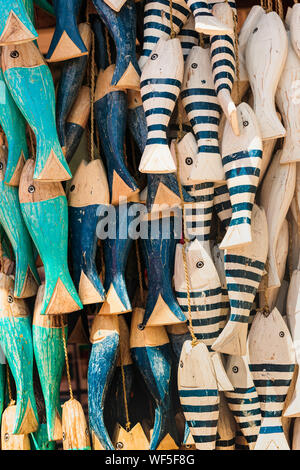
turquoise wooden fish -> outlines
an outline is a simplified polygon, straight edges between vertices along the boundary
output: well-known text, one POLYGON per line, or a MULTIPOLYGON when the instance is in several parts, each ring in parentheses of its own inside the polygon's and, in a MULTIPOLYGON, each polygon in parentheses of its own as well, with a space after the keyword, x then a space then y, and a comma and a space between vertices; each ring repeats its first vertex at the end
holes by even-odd
POLYGON ((26 123, 23 117, 15 103, 11 95, 5 82, 2 70, 0 68, 0 123, 7 139, 8 147, 8 158, 5 179, 5 183, 14 186, 18 186, 21 172, 25 161, 28 157, 28 151, 26 139, 26 123))
MULTIPOLYGON (((45 286, 43 283, 38 290, 35 305, 32 329, 34 354, 36 362, 45 403, 48 439, 50 441, 62 439, 61 417, 60 388, 61 379, 65 363, 65 358, 63 340, 62 322, 65 325, 65 321, 61 315, 57 316, 41 315, 41 308, 44 295, 45 286)), ((67 326, 63 326, 65 337, 67 337, 67 326)))
POLYGON ((31 449, 34 450, 55 450, 56 448, 56 443, 53 441, 49 441, 48 434, 47 425, 46 423, 42 423, 36 432, 30 434, 31 445, 31 449))
POLYGON ((9 46, 4 49, 2 53, 2 68, 7 85, 17 105, 26 119, 35 134, 37 143, 35 171, 34 172, 34 179, 46 181, 62 181, 70 179, 72 176, 62 151, 57 135, 55 117, 55 93, 52 76, 48 67, 45 63, 43 57, 33 42, 28 44, 9 46))
POLYGON ((33 181, 34 171, 34 160, 28 159, 23 170, 20 182, 20 190, 19 194, 22 213, 26 224, 44 265, 45 269, 45 293, 41 309, 41 315, 48 314, 55 314, 68 313, 84 308, 76 291, 68 269, 67 257, 68 235, 68 220, 67 199, 60 183, 41 183, 37 181, 33 181))
POLYGON ((0 19, 0 45, 2 46, 10 44, 16 44, 31 41, 39 37, 28 15, 23 0, 0 0, 0 7, 1 14, 0 19))
POLYGON ((33 296, 36 292, 39 281, 39 277, 36 269, 30 237, 23 219, 21 212, 18 195, 18 188, 6 185, 4 182, 7 160, 7 152, 5 147, 0 147, 0 222, 9 239, 14 251, 16 262, 16 267, 14 296, 24 298, 33 296))
POLYGON ((14 429, 14 434, 26 434, 36 431, 39 425, 33 385, 33 352, 31 326, 29 312, 24 300, 16 299, 13 294, 14 288, 14 281, 11 277, 0 272, 0 343, 6 357, 16 384, 17 398, 17 402, 16 415, 14 429))

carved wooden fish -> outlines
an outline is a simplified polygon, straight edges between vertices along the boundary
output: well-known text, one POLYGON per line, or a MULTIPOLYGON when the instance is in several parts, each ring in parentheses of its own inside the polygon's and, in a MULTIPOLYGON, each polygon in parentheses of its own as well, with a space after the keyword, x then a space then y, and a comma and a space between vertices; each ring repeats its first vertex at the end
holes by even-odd
POLYGON ((0 23, 0 46, 11 44, 20 44, 20 43, 32 41, 38 37, 38 35, 28 15, 23 0, 1 0, 0 5, 1 14, 0 23))
POLYGON ((187 3, 193 14, 195 19, 195 30, 199 33, 203 33, 208 35, 223 34, 232 34, 233 29, 224 22, 220 21, 220 19, 213 14, 212 7, 211 3, 207 0, 198 1, 196 0, 188 0, 187 3))

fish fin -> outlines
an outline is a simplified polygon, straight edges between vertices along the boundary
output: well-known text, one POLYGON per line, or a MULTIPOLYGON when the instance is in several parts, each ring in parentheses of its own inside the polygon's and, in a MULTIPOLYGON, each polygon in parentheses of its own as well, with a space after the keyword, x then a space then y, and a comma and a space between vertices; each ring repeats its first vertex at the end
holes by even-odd
POLYGON ((35 169, 33 179, 39 180, 47 182, 56 182, 65 181, 71 179, 72 175, 69 169, 62 152, 60 156, 56 154, 53 148, 52 148, 44 165, 42 169, 39 172, 35 166, 35 169))
POLYGON ((139 171, 143 173, 173 173, 177 170, 169 147, 167 144, 152 144, 150 145, 146 145, 145 149, 143 153, 139 167, 139 171))
POLYGON ((161 205, 163 204, 167 204, 172 206, 175 205, 179 205, 181 204, 181 200, 180 195, 177 194, 160 181, 158 187, 153 204, 161 205))
MULTIPOLYGON (((101 307, 99 314, 102 315, 117 314, 129 312, 132 310, 130 303, 128 298, 121 299, 115 288, 114 284, 112 283, 109 288, 107 294, 106 298, 104 302, 101 307)), ((128 296, 126 290, 126 296, 128 296)))
POLYGON ((232 247, 238 247, 246 245, 252 243, 251 226, 249 223, 242 223, 238 225, 229 225, 225 235, 219 247, 221 249, 228 249, 232 247))
POLYGON ((190 177, 191 181, 204 182, 214 182, 225 183, 225 176, 220 155, 210 155, 202 153, 197 155, 196 161, 191 171, 190 177))
MULTIPOLYGON (((0 45, 18 44, 31 41, 38 37, 38 35, 34 29, 32 24, 32 28, 35 34, 27 28, 11 9, 2 34, 0 38, 0 45)), ((29 17, 28 20, 29 23, 29 17)))
POLYGON ((32 272, 31 268, 28 266, 22 290, 20 296, 15 296, 21 298, 26 298, 34 296, 36 294, 38 287, 38 283, 36 278, 32 272))
POLYGON ((117 450, 119 448, 117 443, 123 443, 122 450, 149 450, 149 442, 146 437, 145 433, 140 423, 138 423, 127 432, 118 422, 114 430, 113 441, 114 445, 117 450))
POLYGON ((135 194, 139 193, 139 189, 135 182, 131 177, 129 174, 129 176, 132 181, 131 185, 129 185, 122 179, 118 173, 114 170, 113 175, 112 189, 111 202, 112 205, 118 205, 120 202, 119 198, 125 198, 129 199, 135 194))
POLYGON ((276 112, 275 105, 273 111, 272 109, 270 113, 270 107, 265 107, 261 106, 255 110, 256 116, 259 122, 264 124, 260 126, 263 140, 267 140, 272 139, 284 137, 286 135, 286 131, 279 118, 276 112))
POLYGON ((55 314, 68 313, 82 309, 83 307, 79 297, 75 289, 72 281, 69 275, 67 276, 63 276, 63 278, 58 278, 55 286, 51 294, 49 301, 47 303, 47 298, 49 294, 49 290, 53 287, 46 282, 45 288, 45 292, 41 314, 55 314))
POLYGON ((218 389, 220 391, 230 391, 234 390, 234 389, 227 375, 223 364, 222 361, 220 353, 216 352, 212 352, 211 357, 214 367, 218 389))
MULTIPOLYGON (((170 306, 166 303, 161 294, 159 294, 157 301, 151 313, 146 322, 146 326, 154 326, 169 325, 186 322, 186 318, 179 308, 177 312, 172 310, 171 310, 170 306)), ((145 318, 142 322, 145 323, 145 318)))
POLYGON ((34 409, 32 405, 29 396, 26 402, 23 400, 17 400, 16 414, 13 434, 28 434, 37 430, 39 425, 37 414, 36 406, 34 400, 34 409))
POLYGON ((61 416, 58 410, 57 406, 51 406, 51 408, 47 414, 47 429, 48 437, 49 441, 53 441, 62 440, 63 436, 62 431, 62 425, 61 416))
POLYGON ((81 273, 78 291, 82 304, 84 305, 103 302, 105 299, 105 292, 103 287, 99 278, 97 278, 97 285, 96 287, 92 274, 90 277, 81 270, 81 273))
POLYGON ((136 69, 130 61, 128 65, 128 66, 119 79, 113 77, 116 75, 122 73, 117 69, 119 69, 117 64, 117 66, 114 73, 111 84, 117 88, 139 90, 140 88, 140 75, 137 71, 136 69), (117 82, 115 81, 118 80, 117 82))
POLYGON ((213 344, 212 349, 218 352, 231 355, 243 356, 246 355, 246 343, 248 328, 248 323, 243 323, 233 322, 229 321, 222 332, 213 344))
POLYGON ((168 411, 158 406, 155 410, 154 426, 152 431, 150 431, 150 437, 151 435, 149 450, 157 450, 178 449, 177 442, 178 444, 178 436, 177 436, 175 420, 171 410, 168 411))
POLYGON ((85 46, 79 33, 76 39, 78 44, 72 40, 66 31, 63 31, 62 35, 54 34, 49 50, 45 59, 49 62, 56 62, 78 57, 85 55, 88 55, 88 51, 85 46))
POLYGON ((18 161, 11 176, 10 175, 10 179, 8 175, 11 173, 9 166, 9 159, 8 161, 7 168, 5 174, 5 183, 11 186, 19 186, 19 183, 21 175, 25 162, 25 158, 24 154, 22 150, 18 161))
POLYGON ((290 450, 290 448, 284 433, 282 429, 282 432, 270 433, 260 433, 257 440, 255 445, 254 450, 290 450))

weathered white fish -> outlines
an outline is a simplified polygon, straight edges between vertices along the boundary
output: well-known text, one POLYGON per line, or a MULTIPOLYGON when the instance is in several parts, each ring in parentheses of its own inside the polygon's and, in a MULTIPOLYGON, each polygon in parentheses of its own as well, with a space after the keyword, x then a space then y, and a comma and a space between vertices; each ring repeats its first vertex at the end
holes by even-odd
POLYGON ((203 33, 208 35, 221 34, 229 34, 233 32, 233 29, 224 22, 220 21, 220 19, 215 16, 209 1, 205 0, 197 1, 199 0, 187 0, 187 3, 193 14, 195 19, 195 30, 199 33, 203 33))
POLYGON ((291 336, 287 327, 282 317, 275 307, 272 312, 267 316, 260 312, 257 313, 250 330, 248 341, 249 353, 249 366, 257 392, 259 397, 262 417, 262 422, 258 438, 256 443, 255 450, 289 450, 289 446, 286 439, 282 426, 281 418, 284 404, 294 371, 295 365, 295 353, 291 336))
POLYGON ((229 193, 227 183, 220 185, 215 185, 214 192, 214 209, 224 228, 227 230, 231 220, 232 214, 232 210, 229 193))
POLYGON ((254 110, 259 123, 263 139, 271 139, 277 137, 283 137, 286 132, 276 113, 275 104, 275 95, 278 83, 283 70, 287 55, 288 45, 287 34, 281 19, 278 14, 274 12, 261 15, 261 16, 256 26, 250 35, 246 49, 246 65, 250 83, 254 98, 254 110))

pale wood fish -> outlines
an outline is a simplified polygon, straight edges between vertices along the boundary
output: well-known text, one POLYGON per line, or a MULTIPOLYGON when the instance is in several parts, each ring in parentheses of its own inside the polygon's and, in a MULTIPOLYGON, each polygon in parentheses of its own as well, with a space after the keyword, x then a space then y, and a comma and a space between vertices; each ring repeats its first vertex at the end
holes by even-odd
POLYGON ((224 353, 234 355, 246 355, 246 342, 248 330, 248 322, 254 299, 264 271, 268 250, 268 231, 267 222, 264 210, 255 205, 253 208, 251 228, 252 234, 252 242, 247 245, 226 250, 225 253, 225 269, 230 306, 231 310, 229 319, 224 329, 212 346, 212 349, 224 353))
POLYGON ((228 187, 232 210, 232 217, 228 228, 220 246, 221 249, 229 249, 235 247, 242 246, 251 243, 251 216, 260 172, 262 153, 262 141, 259 126, 254 113, 248 104, 242 102, 237 108, 240 131, 240 135, 236 136, 227 120, 225 127, 222 142, 222 160, 228 187))
POLYGON ((63 450, 91 450, 89 431, 86 421, 85 415, 82 406, 78 400, 72 398, 66 402, 62 406, 63 410, 62 415, 63 446, 63 450))
POLYGON ((225 272, 224 255, 224 250, 219 249, 219 245, 215 244, 212 249, 212 258, 216 269, 218 273, 219 278, 221 285, 222 298, 221 302, 222 312, 221 314, 222 320, 220 324, 222 331, 229 317, 230 311, 230 305, 227 286, 226 276, 225 272))
POLYGON ((194 16, 195 20, 195 30, 199 33, 203 33, 208 35, 223 34, 230 34, 233 32, 233 28, 229 26, 226 22, 224 22, 214 15, 214 10, 213 12, 212 6, 208 0, 196 1, 198 0, 187 0, 187 4, 191 10, 194 16))
POLYGON ((285 399, 293 376, 295 365, 295 353, 293 343, 288 329, 282 317, 275 307, 272 312, 267 316, 262 313, 258 312, 252 324, 248 339, 249 355, 249 366, 258 395, 260 402, 262 421, 258 438, 256 443, 255 450, 289 450, 289 446, 283 431, 281 419, 285 399))
POLYGON ((296 164, 292 163, 285 165, 280 165, 281 155, 281 151, 278 151, 274 157, 264 180, 262 187, 260 201, 265 211, 268 223, 269 242, 268 263, 268 287, 279 287, 280 285, 276 264, 276 246, 283 222, 286 216, 293 197, 296 180, 296 164))
POLYGON ((273 139, 263 140, 263 146, 262 157, 261 166, 258 185, 259 184, 260 185, 267 170, 270 162, 273 157, 274 150, 277 142, 277 138, 273 139))
POLYGON ((289 33, 288 34, 288 52, 286 62, 278 84, 276 94, 275 96, 277 105, 281 113, 286 131, 280 163, 283 164, 300 161, 300 140, 299 136, 300 130, 300 115, 299 111, 300 95, 300 59, 296 54, 292 46, 289 33))
POLYGON ((288 12, 287 14, 287 18, 288 20, 291 37, 291 42, 294 49, 294 51, 299 58, 300 58, 300 9, 298 4, 294 4, 288 16, 288 12))
POLYGON ((246 49, 246 65, 250 83, 254 98, 254 110, 259 123, 263 140, 281 137, 285 136, 286 132, 276 113, 275 104, 275 95, 279 80, 283 70, 287 55, 288 49, 288 45, 287 34, 281 19, 274 11, 261 16, 256 26, 251 33, 246 49))
POLYGON ((25 450, 31 450, 29 434, 14 434, 14 426, 17 410, 17 405, 9 405, 4 411, 2 416, 1 425, 1 450, 18 450, 16 451, 25 450))

